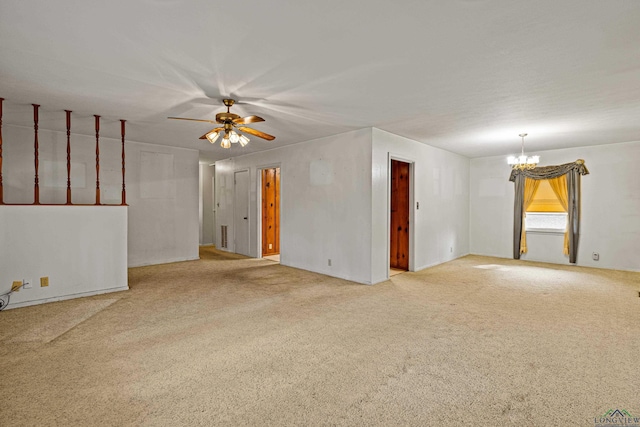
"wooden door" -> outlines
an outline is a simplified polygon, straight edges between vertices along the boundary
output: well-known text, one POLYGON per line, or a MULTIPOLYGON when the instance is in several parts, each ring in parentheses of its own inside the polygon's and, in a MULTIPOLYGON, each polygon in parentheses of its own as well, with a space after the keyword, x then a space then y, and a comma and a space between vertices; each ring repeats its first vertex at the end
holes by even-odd
POLYGON ((262 169, 262 252, 263 256, 279 254, 279 232, 280 174, 280 168, 262 169))
POLYGON ((410 164, 395 160, 391 160, 391 197, 390 230, 390 267, 404 270, 408 270, 409 266, 409 229, 410 207, 410 190, 409 186, 410 182, 409 176, 410 164))

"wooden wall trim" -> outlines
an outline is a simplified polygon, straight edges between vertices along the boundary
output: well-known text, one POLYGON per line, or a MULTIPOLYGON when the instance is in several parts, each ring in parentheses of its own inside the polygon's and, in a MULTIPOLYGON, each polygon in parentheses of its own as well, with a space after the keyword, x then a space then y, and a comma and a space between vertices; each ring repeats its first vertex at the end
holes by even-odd
POLYGON ((66 126, 67 144, 66 149, 67 147, 67 181, 66 202, 67 206, 72 204, 71 191, 71 182, 70 178, 71 170, 71 150, 70 146, 71 112, 73 112, 69 110, 65 110, 66 116, 66 126))
POLYGON ((125 176, 125 124, 126 120, 120 120, 121 124, 121 130, 122 152, 122 188, 121 201, 121 205, 127 205, 126 200, 125 176))
POLYGON ((40 105, 36 104, 32 104, 34 109, 34 164, 35 168, 34 189, 34 205, 40 205, 39 198, 39 152, 38 129, 38 125, 39 119, 38 110, 40 105))
POLYGON ((101 205, 100 194, 100 187, 99 174, 100 170, 99 161, 99 141, 100 119, 100 115, 94 115, 95 119, 96 144, 96 194, 95 205, 101 205))
MULTIPOLYGON (((100 151, 99 147, 100 115, 94 115, 95 121, 96 153, 96 197, 95 204, 91 205, 87 204, 74 204, 72 201, 71 178, 71 110, 64 110, 66 114, 66 167, 67 171, 66 190, 66 203, 48 203, 44 204, 40 203, 39 172, 39 104, 31 104, 33 108, 34 132, 34 202, 30 205, 53 206, 64 206, 68 205, 79 206, 101 206, 100 179, 100 151)), ((4 199, 3 172, 3 142, 2 130, 3 106, 4 98, 0 98, 0 205, 17 206, 24 206, 29 204, 19 203, 5 203, 4 199)), ((125 124, 126 120, 120 120, 121 124, 122 152, 122 199, 120 204, 104 204, 104 206, 127 206, 126 201, 125 162, 125 124)))

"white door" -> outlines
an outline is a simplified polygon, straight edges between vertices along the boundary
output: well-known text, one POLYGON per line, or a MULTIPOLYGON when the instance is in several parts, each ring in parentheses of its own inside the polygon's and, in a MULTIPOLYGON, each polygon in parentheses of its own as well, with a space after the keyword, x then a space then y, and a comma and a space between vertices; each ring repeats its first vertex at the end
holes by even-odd
POLYGON ((235 252, 244 255, 249 255, 249 179, 249 171, 240 171, 234 173, 234 228, 235 252))
POLYGON ((216 221, 217 201, 215 195, 215 166, 213 166, 214 174, 213 172, 212 181, 212 222, 213 226, 212 230, 212 241, 215 246, 216 242, 216 221))

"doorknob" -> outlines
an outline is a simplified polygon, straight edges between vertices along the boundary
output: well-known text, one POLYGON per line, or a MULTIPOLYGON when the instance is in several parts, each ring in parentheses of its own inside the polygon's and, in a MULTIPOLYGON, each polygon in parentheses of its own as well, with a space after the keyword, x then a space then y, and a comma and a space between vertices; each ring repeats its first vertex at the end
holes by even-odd
POLYGON ((249 218, 247 217, 242 218, 245 220, 246 220, 249 218))

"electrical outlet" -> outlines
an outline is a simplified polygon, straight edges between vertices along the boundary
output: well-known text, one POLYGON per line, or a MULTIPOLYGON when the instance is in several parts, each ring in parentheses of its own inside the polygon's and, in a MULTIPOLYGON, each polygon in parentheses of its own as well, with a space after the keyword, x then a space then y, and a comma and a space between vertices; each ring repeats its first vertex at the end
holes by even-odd
POLYGON ((328 259, 328 266, 332 266, 332 260, 330 259, 328 259))
POLYGON ((594 252, 593 254, 592 252, 592 259, 595 261, 599 261, 599 253, 594 252))
POLYGON ((268 246, 268 249, 272 249, 273 247, 272 243, 271 245, 270 243, 268 246))
POLYGON ((43 287, 48 287, 49 285, 49 278, 47 277, 41 277, 40 280, 40 286, 43 287))
POLYGON ((32 283, 31 279, 23 279, 23 288, 26 289, 31 289, 32 287, 32 283))
POLYGON ((11 289, 14 292, 19 292, 20 288, 22 285, 23 284, 22 281, 13 281, 11 289))

